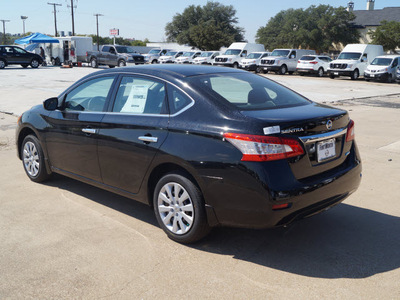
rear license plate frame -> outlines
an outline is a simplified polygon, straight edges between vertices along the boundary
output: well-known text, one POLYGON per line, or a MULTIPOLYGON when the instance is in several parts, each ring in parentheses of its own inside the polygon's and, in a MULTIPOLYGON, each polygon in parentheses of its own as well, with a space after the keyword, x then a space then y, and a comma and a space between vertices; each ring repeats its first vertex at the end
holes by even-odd
POLYGON ((316 143, 317 157, 317 162, 323 162, 332 159, 336 157, 336 141, 335 137, 330 139, 324 140, 316 143))

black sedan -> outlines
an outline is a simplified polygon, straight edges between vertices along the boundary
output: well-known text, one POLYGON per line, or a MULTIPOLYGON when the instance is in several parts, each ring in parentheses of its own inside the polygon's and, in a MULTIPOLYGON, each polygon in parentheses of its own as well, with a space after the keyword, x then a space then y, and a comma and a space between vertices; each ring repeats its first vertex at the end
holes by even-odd
POLYGON ((25 68, 26 68, 30 65, 33 68, 37 68, 43 63, 43 59, 38 55, 27 51, 19 47, 15 46, 0 45, 0 69, 2 69, 9 65, 14 65, 18 64, 25 68))
POLYGON ((361 163, 354 136, 354 124, 346 111, 315 103, 264 77, 239 70, 207 66, 167 65, 148 65, 100 71, 89 75, 78 81, 56 98, 52 98, 26 112, 20 117, 16 134, 18 155, 29 178, 37 183, 48 179, 53 171, 145 203, 153 207, 159 224, 169 237, 178 242, 189 243, 201 239, 216 225, 264 228, 285 225, 302 218, 325 210, 341 202, 358 188, 361 178, 361 163))

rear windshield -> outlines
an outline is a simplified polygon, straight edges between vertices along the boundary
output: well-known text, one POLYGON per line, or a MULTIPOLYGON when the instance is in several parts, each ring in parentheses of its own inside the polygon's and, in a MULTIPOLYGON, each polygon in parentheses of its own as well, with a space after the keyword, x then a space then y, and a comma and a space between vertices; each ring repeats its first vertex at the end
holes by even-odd
POLYGON ((223 73, 225 74, 212 74, 189 77, 190 84, 208 98, 233 106, 240 110, 260 110, 299 106, 311 103, 312 102, 296 93, 264 77, 252 74, 223 73))
POLYGON ((311 61, 315 59, 315 56, 304 56, 299 60, 310 61, 311 61))
POLYGON ((376 58, 372 61, 371 65, 387 66, 391 64, 392 60, 391 58, 376 58))

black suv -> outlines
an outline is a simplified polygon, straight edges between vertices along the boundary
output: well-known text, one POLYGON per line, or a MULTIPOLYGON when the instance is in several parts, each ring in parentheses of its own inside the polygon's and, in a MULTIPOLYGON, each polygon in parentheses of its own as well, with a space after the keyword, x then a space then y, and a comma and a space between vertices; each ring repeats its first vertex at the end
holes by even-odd
POLYGON ((10 46, 0 45, 0 69, 4 68, 8 65, 19 64, 26 69, 29 65, 33 68, 38 68, 41 63, 42 65, 43 59, 39 55, 32 53, 28 52, 20 47, 14 46, 10 46))

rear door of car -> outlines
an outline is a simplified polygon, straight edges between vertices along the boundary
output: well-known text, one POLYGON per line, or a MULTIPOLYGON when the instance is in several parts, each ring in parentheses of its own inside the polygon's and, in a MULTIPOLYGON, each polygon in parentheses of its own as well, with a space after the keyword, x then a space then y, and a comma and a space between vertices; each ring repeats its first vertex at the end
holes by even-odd
POLYGON ((105 110, 108 106, 108 102, 110 97, 115 75, 103 75, 85 81, 69 90, 64 96, 62 107, 56 111, 52 111, 46 119, 49 126, 46 131, 46 145, 50 163, 55 169, 84 177, 95 181, 102 182, 101 177, 98 160, 97 147, 97 139, 99 131, 101 127, 101 122, 105 114, 105 110))
POLYGON ((105 184, 133 193, 137 193, 150 164, 158 150, 168 135, 168 128, 169 118, 165 83, 160 80, 150 77, 135 75, 121 75, 115 91, 114 101, 108 108, 109 112, 104 116, 98 136, 98 153, 102 179, 105 184))

